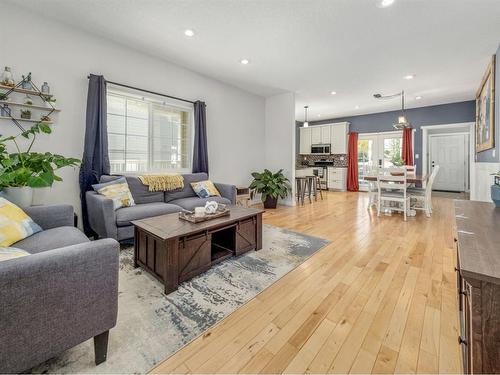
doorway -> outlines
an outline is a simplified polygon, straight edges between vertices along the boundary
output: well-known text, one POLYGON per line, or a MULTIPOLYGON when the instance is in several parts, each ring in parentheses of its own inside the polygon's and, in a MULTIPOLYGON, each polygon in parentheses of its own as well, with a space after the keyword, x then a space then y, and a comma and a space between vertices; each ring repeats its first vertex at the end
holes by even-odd
POLYGON ((464 192, 468 190, 468 172, 469 168, 468 163, 469 157, 468 153, 469 145, 469 135, 466 133, 450 133, 448 134, 433 134, 429 135, 429 153, 430 171, 436 165, 440 166, 439 172, 434 181, 433 190, 456 192, 464 192))
POLYGON ((367 175, 373 173, 373 170, 379 167, 385 168, 404 165, 402 158, 402 131, 396 131, 392 132, 370 133, 358 134, 358 176, 359 190, 363 191, 367 191, 369 187, 367 182, 363 179, 367 175))

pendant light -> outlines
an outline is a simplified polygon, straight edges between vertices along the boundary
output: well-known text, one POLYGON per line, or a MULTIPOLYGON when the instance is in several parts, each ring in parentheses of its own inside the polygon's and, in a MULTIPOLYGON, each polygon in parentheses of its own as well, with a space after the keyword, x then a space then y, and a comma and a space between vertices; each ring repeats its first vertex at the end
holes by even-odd
POLYGON ((310 125, 309 124, 307 118, 308 110, 308 106, 304 106, 305 114, 305 120, 303 124, 303 127, 306 128, 310 125))
POLYGON ((398 122, 393 124, 393 128, 397 130, 402 130, 402 129, 411 127, 411 125, 407 120, 405 116, 405 104, 404 89, 401 93, 402 103, 402 108, 400 116, 398 116, 398 122))

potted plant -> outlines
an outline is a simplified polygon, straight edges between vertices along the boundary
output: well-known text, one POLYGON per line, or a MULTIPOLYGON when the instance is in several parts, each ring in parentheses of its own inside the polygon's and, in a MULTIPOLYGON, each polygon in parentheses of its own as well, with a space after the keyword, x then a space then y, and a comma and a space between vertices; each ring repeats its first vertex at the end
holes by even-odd
POLYGON ((54 97, 45 95, 42 94, 41 96, 45 103, 48 108, 53 107, 55 105, 56 99, 54 97))
POLYGON ((63 156, 47 152, 43 153, 31 151, 36 139, 37 135, 41 133, 50 134, 52 129, 46 124, 41 122, 35 124, 31 128, 16 136, 0 137, 0 187, 2 190, 2 195, 7 199, 21 206, 27 206, 31 205, 33 194, 33 188, 43 188, 52 186, 55 181, 62 181, 62 178, 55 174, 57 170, 68 166, 78 166, 80 161, 74 158, 67 158, 63 156), (24 137, 30 141, 26 149, 22 151, 18 139, 19 137, 24 137), (11 153, 7 150, 9 145, 12 145, 16 152, 11 153))
POLYGON ((278 198, 286 198, 291 190, 291 186, 289 180, 284 176, 282 169, 275 173, 273 173, 266 168, 262 173, 254 172, 252 175, 254 179, 251 184, 250 187, 253 193, 260 193, 262 202, 264 203, 264 208, 276 208, 277 204, 278 198))
POLYGON ((7 101, 8 99, 8 95, 5 93, 0 93, 0 101, 7 101))
POLYGON ((22 110, 20 111, 21 115, 21 118, 24 119, 31 119, 31 111, 29 110, 22 110))

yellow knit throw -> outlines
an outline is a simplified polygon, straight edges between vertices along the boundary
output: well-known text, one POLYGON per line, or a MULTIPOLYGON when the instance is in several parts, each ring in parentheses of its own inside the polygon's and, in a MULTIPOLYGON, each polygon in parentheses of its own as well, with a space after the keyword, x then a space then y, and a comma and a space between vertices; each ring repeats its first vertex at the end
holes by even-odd
POLYGON ((150 192, 157 191, 169 191, 178 189, 182 189, 184 186, 184 180, 182 176, 178 174, 159 174, 155 175, 144 175, 138 177, 143 184, 148 186, 150 192))

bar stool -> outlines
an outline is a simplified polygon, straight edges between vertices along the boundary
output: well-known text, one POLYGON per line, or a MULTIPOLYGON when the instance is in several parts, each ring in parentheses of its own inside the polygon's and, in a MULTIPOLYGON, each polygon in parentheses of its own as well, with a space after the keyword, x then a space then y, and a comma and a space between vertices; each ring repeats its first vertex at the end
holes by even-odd
POLYGON ((314 195, 316 202, 317 200, 317 194, 319 190, 319 194, 322 201, 323 199, 323 198, 321 186, 321 182, 320 177, 315 175, 314 177, 313 184, 314 195))
POLYGON ((295 177, 297 194, 297 200, 302 203, 303 206, 308 183, 308 178, 306 177, 295 177))

